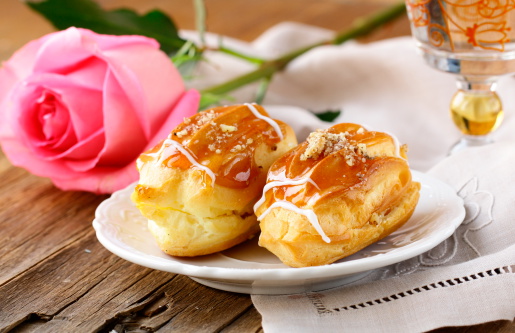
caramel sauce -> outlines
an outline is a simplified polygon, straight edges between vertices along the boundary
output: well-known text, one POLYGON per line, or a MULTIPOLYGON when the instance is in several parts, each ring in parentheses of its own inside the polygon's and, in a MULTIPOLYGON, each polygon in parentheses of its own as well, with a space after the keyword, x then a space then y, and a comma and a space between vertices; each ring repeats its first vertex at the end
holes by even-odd
MULTIPOLYGON (((238 105, 234 106, 220 107, 201 112, 187 119, 173 130, 168 139, 163 141, 155 147, 141 155, 139 159, 141 163, 160 163, 164 166, 178 168, 185 170, 192 167, 200 169, 199 165, 212 171, 215 179, 210 179, 219 185, 231 188, 246 188, 260 173, 260 167, 255 162, 254 156, 256 148, 260 145, 265 144, 273 150, 275 145, 281 140, 282 133, 278 133, 271 124, 266 112, 260 105, 238 105), (187 155, 172 145, 167 144, 167 140, 173 140, 182 146, 187 155), (252 107, 262 115, 259 119, 248 107, 252 107), (196 163, 191 163, 193 158, 196 163)), ((281 131, 285 133, 285 123, 277 122, 281 131)), ((205 185, 209 184, 209 179, 204 179, 205 185)))
MULTIPOLYGON (((266 202, 268 206, 277 201, 287 201, 300 208, 313 207, 317 201, 326 196, 338 194, 360 186, 366 186, 368 177, 387 163, 397 163, 404 167, 408 164, 401 156, 397 156, 397 146, 395 138, 385 133, 364 130, 360 125, 352 124, 338 124, 327 130, 331 133, 347 133, 346 137, 351 150, 344 149, 321 155, 316 158, 308 158, 303 160, 301 156, 308 146, 306 141, 277 160, 272 166, 269 171, 267 182, 276 182, 283 185, 274 186, 264 193, 264 197, 260 200, 260 204, 266 202), (362 154, 356 151, 358 144, 366 144, 366 153, 362 154), (310 179, 300 184, 292 184, 306 178, 310 179), (349 159, 348 155, 353 155, 352 163, 348 163, 349 159)), ((408 174, 410 169, 406 168, 408 174)))

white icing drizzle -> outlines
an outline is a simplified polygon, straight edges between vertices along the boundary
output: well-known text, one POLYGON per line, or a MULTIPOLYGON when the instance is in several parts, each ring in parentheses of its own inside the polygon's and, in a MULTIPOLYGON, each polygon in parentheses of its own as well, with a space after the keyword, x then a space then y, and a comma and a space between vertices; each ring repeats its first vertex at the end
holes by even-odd
POLYGON ((268 117, 261 114, 255 107, 255 106, 249 103, 245 103, 244 105, 246 105, 249 109, 256 117, 265 121, 271 125, 274 129, 278 135, 281 140, 283 140, 283 135, 278 124, 272 119, 268 117))
POLYGON ((174 140, 167 138, 163 143, 159 151, 154 154, 159 155, 157 154, 161 153, 161 157, 159 158, 159 162, 163 161, 168 158, 172 154, 166 152, 165 149, 171 145, 181 152, 195 167, 202 170, 207 173, 210 178, 211 178, 212 182, 211 186, 214 187, 216 176, 212 170, 205 166, 197 162, 195 158, 178 142, 174 140), (166 143, 168 146, 164 147, 166 143))
POLYGON ((254 211, 258 211, 256 210, 264 203, 265 199, 265 195, 268 190, 274 187, 292 185, 301 185, 306 183, 310 183, 320 190, 318 186, 311 178, 307 177, 308 178, 304 178, 297 180, 292 180, 290 179, 273 181, 266 184, 263 189, 263 193, 262 197, 258 200, 254 206, 254 211))
MULTIPOLYGON (((297 213, 305 216, 326 243, 330 243, 331 241, 324 232, 321 227, 319 223, 317 215, 312 210, 308 209, 302 209, 291 203, 287 201, 276 201, 269 207, 258 217, 258 221, 265 217, 274 207, 281 207, 293 211, 297 213)), ((320 188, 318 186, 311 178, 308 177, 297 180, 290 180, 292 179, 272 181, 266 184, 263 190, 263 194, 259 201, 254 205, 254 212, 263 204, 265 200, 265 196, 266 192, 272 188, 280 186, 289 185, 301 185, 306 183, 310 183, 318 189, 320 188)))
POLYGON ((305 209, 301 209, 289 202, 285 201, 276 201, 261 214, 258 218, 259 221, 264 218, 273 208, 277 207, 281 207, 288 210, 304 215, 309 221, 318 233, 326 243, 330 243, 331 241, 329 237, 325 234, 320 225, 318 219, 317 215, 311 210, 305 209))

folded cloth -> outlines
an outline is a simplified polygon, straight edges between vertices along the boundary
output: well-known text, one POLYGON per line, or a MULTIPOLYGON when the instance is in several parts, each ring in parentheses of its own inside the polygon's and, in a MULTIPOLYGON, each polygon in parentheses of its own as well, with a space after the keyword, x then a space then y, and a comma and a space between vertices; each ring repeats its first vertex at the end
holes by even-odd
MULTIPOLYGON (((409 260, 373 271, 360 280, 349 285, 329 290, 296 295, 275 296, 253 295, 252 300, 262 316, 264 332, 418 332, 451 325, 470 325, 500 319, 514 320, 515 314, 515 232, 512 205, 515 200, 515 173, 511 170, 515 162, 515 98, 508 99, 515 87, 515 81, 511 75, 500 80, 498 90, 507 111, 504 123, 495 135, 496 144, 470 149, 448 156, 449 148, 460 136, 447 113, 449 102, 456 89, 454 77, 431 68, 423 61, 410 37, 402 37, 368 44, 348 43, 340 46, 330 45, 318 47, 294 60, 284 71, 273 76, 264 104, 296 106, 316 113, 328 110, 341 110, 342 114, 334 122, 357 122, 368 128, 392 133, 409 146, 410 165, 413 169, 427 172, 451 185, 464 200, 467 213, 465 220, 452 236, 430 251, 409 260)), ((293 23, 282 23, 266 32, 251 44, 225 39, 226 45, 248 53, 270 58, 330 37, 331 31, 293 23)), ((209 61, 201 63, 192 85, 203 88, 252 70, 252 65, 222 54, 207 54, 209 61)), ((253 100, 255 87, 251 85, 234 93, 237 102, 247 102, 253 100)), ((302 136, 318 127, 324 127, 324 123, 313 121, 303 124, 302 136)), ((288 115, 277 116, 287 120, 288 115)))
POLYGON ((401 277, 322 292, 284 296, 251 296, 254 304, 263 317, 262 325, 265 332, 421 332, 441 327, 471 325, 502 319, 512 320, 515 315, 513 304, 515 294, 515 244, 497 253, 482 257, 460 264, 437 268, 401 277))

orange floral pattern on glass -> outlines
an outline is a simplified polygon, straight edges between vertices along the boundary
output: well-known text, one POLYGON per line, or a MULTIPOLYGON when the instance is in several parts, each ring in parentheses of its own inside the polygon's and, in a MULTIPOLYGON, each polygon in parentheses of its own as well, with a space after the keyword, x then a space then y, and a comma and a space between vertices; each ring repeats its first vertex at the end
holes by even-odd
POLYGON ((449 48, 453 51, 465 49, 462 45, 471 47, 502 52, 505 50, 505 44, 509 42, 511 29, 508 25, 507 14, 515 8, 515 0, 407 0, 406 4, 411 17, 412 24, 416 27, 427 27, 428 41, 435 47, 449 48))

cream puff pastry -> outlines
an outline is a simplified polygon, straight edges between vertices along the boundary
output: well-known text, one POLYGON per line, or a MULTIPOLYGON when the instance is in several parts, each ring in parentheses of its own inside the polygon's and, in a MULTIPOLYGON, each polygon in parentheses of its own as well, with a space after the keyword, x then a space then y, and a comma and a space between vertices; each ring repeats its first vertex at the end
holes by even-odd
POLYGON ((295 267, 326 265, 350 255, 388 235, 401 226, 410 218, 418 202, 420 184, 413 181, 406 155, 406 146, 399 146, 395 138, 387 133, 369 131, 357 124, 345 123, 311 133, 306 141, 277 160, 270 168, 263 196, 255 205, 255 211, 260 221, 261 234, 259 244, 278 256, 281 261, 290 266, 295 267))
POLYGON ((149 228, 163 252, 175 256, 192 256, 205 255, 224 250, 248 239, 260 230, 252 207, 260 197, 265 184, 267 171, 274 161, 297 144, 294 132, 287 124, 270 118, 264 108, 255 104, 244 104, 209 109, 186 119, 162 142, 140 156, 137 163, 141 178, 132 195, 132 200, 147 219, 149 228))

